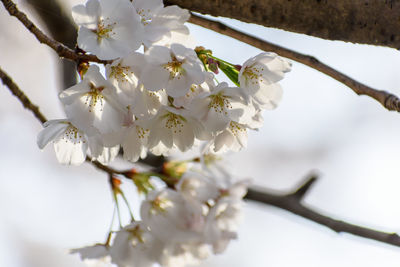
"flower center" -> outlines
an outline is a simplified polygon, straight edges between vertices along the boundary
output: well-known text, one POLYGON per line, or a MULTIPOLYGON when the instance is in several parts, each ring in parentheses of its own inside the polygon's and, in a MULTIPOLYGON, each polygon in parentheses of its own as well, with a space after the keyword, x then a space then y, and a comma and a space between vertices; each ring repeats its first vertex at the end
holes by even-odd
POLYGON ((230 102, 228 97, 220 94, 216 94, 218 95, 212 95, 211 97, 212 99, 209 105, 209 109, 214 108, 215 112, 222 113, 226 115, 228 114, 227 111, 228 109, 232 109, 232 106, 230 102))
POLYGON ((145 26, 151 23, 152 18, 151 14, 151 10, 149 9, 136 9, 137 13, 141 16, 141 21, 144 26, 145 26))
POLYGON ((174 78, 180 79, 183 74, 184 74, 184 70, 182 67, 183 62, 177 60, 175 56, 173 56, 171 61, 163 65, 163 68, 170 72, 170 79, 176 79, 174 78))
POLYGON ((139 139, 143 139, 147 137, 149 133, 149 129, 145 129, 141 127, 136 125, 136 129, 137 135, 139 138, 139 139))
POLYGON ((172 201, 164 197, 158 196, 158 197, 154 199, 151 203, 151 213, 154 214, 165 212, 168 208, 172 207, 173 205, 172 201))
POLYGON ((252 84, 254 85, 259 82, 257 81, 260 79, 261 82, 262 80, 262 75, 263 77, 262 71, 264 71, 264 68, 250 67, 246 67, 243 73, 243 75, 246 79, 247 82, 250 78, 252 84))
POLYGON ((128 75, 133 75, 133 71, 131 71, 129 66, 122 66, 120 62, 119 64, 115 66, 111 66, 111 71, 110 76, 114 77, 118 82, 129 82, 128 77, 127 79, 128 75))
POLYGON ((73 125, 69 125, 64 134, 62 138, 63 139, 64 139, 66 143, 69 141, 73 143, 73 144, 86 143, 86 142, 83 138, 83 134, 75 127, 73 125))
POLYGON ((104 89, 104 86, 96 87, 93 83, 89 82, 90 92, 86 93, 85 105, 88 105, 89 109, 89 113, 90 111, 91 113, 98 103, 101 106, 100 111, 104 110, 103 109, 104 101, 103 103, 104 97, 101 93, 104 89))
POLYGON ((238 134, 246 132, 246 128, 242 127, 241 124, 237 123, 238 122, 231 121, 229 125, 229 128, 232 133, 234 136, 238 136, 238 134))
POLYGON ((165 123, 165 127, 168 129, 173 130, 174 133, 181 132, 184 125, 183 122, 186 120, 181 116, 177 115, 173 113, 168 113, 170 114, 165 115, 166 119, 165 123))
POLYGON ((107 23, 105 22, 109 19, 107 18, 105 19, 99 19, 97 26, 97 30, 93 30, 94 33, 96 33, 98 42, 101 42, 103 38, 110 38, 112 34, 116 34, 113 31, 113 29, 116 24, 115 22, 113 23, 107 23))
POLYGON ((139 225, 136 226, 136 227, 132 229, 128 229, 127 231, 131 234, 129 238, 131 241, 133 246, 135 246, 140 243, 142 243, 142 245, 145 241, 143 237, 143 233, 144 231, 142 229, 141 230, 139 225))

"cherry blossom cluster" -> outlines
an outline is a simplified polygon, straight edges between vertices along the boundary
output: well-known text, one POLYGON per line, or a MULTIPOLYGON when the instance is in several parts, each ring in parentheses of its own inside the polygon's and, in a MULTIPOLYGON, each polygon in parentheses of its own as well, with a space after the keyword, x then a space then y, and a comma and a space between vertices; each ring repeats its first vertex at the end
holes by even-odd
POLYGON ((247 188, 246 182, 228 183, 222 184, 221 181, 198 172, 186 172, 181 178, 176 186, 176 191, 168 188, 151 191, 141 205, 141 221, 134 221, 117 232, 112 241, 107 244, 100 244, 73 250, 74 253, 79 253, 84 261, 89 264, 97 264, 102 261, 107 267, 115 264, 119 267, 149 267, 157 263, 162 266, 173 267, 179 267, 197 263, 213 254, 222 253, 232 239, 235 239, 237 235, 236 231, 241 213, 242 199, 246 192, 247 188))
MULTIPOLYGON (((282 98, 282 89, 278 83, 291 68, 290 62, 273 53, 262 53, 248 60, 241 65, 235 65, 214 56, 211 51, 199 46, 195 48, 194 42, 185 23, 189 18, 189 12, 176 6, 164 6, 161 0, 88 0, 86 4, 73 7, 72 16, 79 27, 78 40, 79 53, 91 53, 104 62, 104 69, 91 62, 79 62, 78 67, 80 82, 60 93, 59 97, 65 109, 66 119, 52 120, 44 123, 44 128, 38 135, 38 146, 42 149, 50 142, 54 143, 56 157, 61 164, 80 165, 88 156, 106 165, 122 151, 124 159, 134 162, 150 153, 157 155, 166 155, 176 150, 184 152, 203 142, 203 153, 222 153, 229 150, 238 151, 247 145, 247 130, 260 128, 263 124, 262 111, 276 107, 282 98), (221 70, 232 83, 218 82, 215 76, 221 70)), ((201 261, 213 253, 222 253, 230 241, 236 237, 236 229, 246 188, 246 182, 233 183, 228 175, 223 178, 206 168, 201 171, 178 173, 179 165, 166 175, 175 181, 171 187, 155 190, 149 180, 150 176, 165 177, 165 173, 146 174, 138 172, 131 177, 139 191, 147 195, 141 204, 140 221, 134 219, 115 234, 111 232, 107 243, 75 250, 80 253, 83 259, 103 259, 119 267, 152 266, 156 264, 163 266, 183 266, 201 261)), ((117 185, 113 185, 114 196, 118 207, 117 195, 124 195, 117 185)))
POLYGON ((57 158, 60 163, 80 165, 89 153, 93 159, 106 164, 116 156, 121 148, 125 159, 134 162, 146 156, 149 151, 155 155, 166 154, 173 149, 185 152, 201 141, 207 142, 209 151, 217 152, 231 150, 237 151, 247 145, 247 129, 258 129, 262 124, 262 110, 275 108, 282 97, 282 89, 278 83, 290 69, 290 63, 273 53, 263 53, 246 61, 242 66, 236 66, 214 57, 207 49, 193 49, 193 42, 185 23, 189 17, 188 11, 175 6, 164 7, 161 0, 90 0, 84 5, 75 6, 72 11, 74 20, 79 27, 78 38, 79 48, 109 62, 105 67, 105 77, 97 65, 93 64, 81 71, 81 82, 63 91, 59 97, 64 106, 67 118, 63 120, 51 120, 44 124, 45 129, 37 136, 40 149, 53 140, 57 158), (237 86, 230 86, 225 82, 218 83, 211 71, 218 72, 220 68, 237 86))

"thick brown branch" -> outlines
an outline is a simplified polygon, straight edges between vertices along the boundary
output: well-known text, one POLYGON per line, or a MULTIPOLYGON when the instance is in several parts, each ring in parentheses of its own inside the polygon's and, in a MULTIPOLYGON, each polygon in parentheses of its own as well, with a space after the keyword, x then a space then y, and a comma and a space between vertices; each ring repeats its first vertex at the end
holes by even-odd
POLYGON ((16 96, 26 109, 29 109, 40 122, 43 123, 47 120, 44 115, 40 112, 38 106, 34 105, 24 93, 24 92, 20 90, 18 86, 14 83, 10 76, 6 73, 0 68, 0 78, 5 86, 7 86, 13 95, 16 96))
MULTIPOLYGON (((285 210, 329 228, 338 233, 343 232, 370 239, 389 244, 400 247, 400 236, 395 233, 388 233, 367 228, 331 218, 309 208, 302 204, 301 199, 295 193, 291 193, 283 195, 276 194, 267 192, 264 190, 254 188, 250 188, 247 195, 245 197, 246 199, 274 206, 285 210)), ((311 177, 309 181, 305 182, 305 184, 315 183, 315 177, 311 177)), ((293 192, 299 192, 299 189, 298 189, 293 192)), ((303 195, 307 192, 303 192, 303 195)))
POLYGON ((259 24, 268 27, 272 27, 331 40, 340 40, 348 42, 386 46, 400 49, 400 1, 396 0, 314 0, 301 1, 281 0, 163 0, 167 5, 178 5, 183 8, 209 15, 226 17, 240 20, 244 22, 259 24))
POLYGON ((75 53, 75 51, 67 47, 63 44, 54 40, 43 33, 40 29, 35 26, 33 22, 29 20, 25 13, 19 11, 15 3, 10 0, 1 0, 4 6, 7 10, 11 16, 15 16, 31 33, 33 33, 39 42, 47 45, 53 49, 59 56, 59 57, 64 58, 78 62, 81 61, 89 61, 101 63, 108 63, 108 61, 100 60, 96 56, 92 55, 86 55, 75 53))
POLYGON ((372 88, 357 81, 329 66, 321 62, 317 59, 311 56, 305 55, 278 45, 271 43, 255 37, 234 29, 222 23, 204 18, 203 17, 192 14, 190 21, 192 23, 228 36, 245 43, 266 51, 274 52, 282 56, 304 64, 321 72, 344 84, 353 90, 356 94, 368 96, 376 100, 389 110, 400 112, 400 99, 396 96, 385 91, 372 88))
MULTIPOLYGON (((330 218, 308 208, 301 203, 302 198, 316 181, 316 177, 313 176, 299 187, 291 193, 284 195, 279 195, 270 193, 254 188, 250 188, 245 198, 251 200, 270 205, 289 211, 299 216, 310 220, 330 228, 336 232, 344 232, 389 244, 400 247, 400 237, 394 233, 387 233, 366 228, 330 218)), ((0 77, 4 83, 26 108, 32 111, 37 119, 42 123, 46 121, 46 118, 40 113, 38 109, 24 94, 6 73, 0 69, 0 77)), ((95 161, 94 161, 89 157, 85 160, 100 170, 106 172, 111 178, 113 174, 119 174, 124 175, 128 173, 119 171, 95 161)), ((150 161, 157 165, 158 161, 150 161)), ((164 162, 162 158, 160 162, 164 162)), ((158 166, 150 166, 157 168, 158 166)))

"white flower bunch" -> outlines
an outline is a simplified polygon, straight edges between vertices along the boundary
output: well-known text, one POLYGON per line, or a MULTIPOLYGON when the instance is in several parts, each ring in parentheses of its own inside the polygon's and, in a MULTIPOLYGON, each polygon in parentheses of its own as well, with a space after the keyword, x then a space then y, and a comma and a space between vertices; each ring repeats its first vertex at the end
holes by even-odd
POLYGON ((146 157, 148 151, 158 155, 169 153, 173 148, 184 152, 200 141, 205 141, 213 152, 232 150, 236 152, 247 145, 247 129, 256 129, 262 126, 262 110, 276 107, 282 96, 282 89, 278 83, 290 69, 290 63, 273 53, 263 53, 246 61, 242 66, 236 66, 212 56, 210 51, 199 48, 194 50, 186 46, 191 40, 188 29, 184 24, 189 18, 189 12, 176 6, 164 7, 161 0, 88 0, 86 4, 73 7, 72 15, 79 28, 78 37, 79 48, 109 62, 105 65, 106 77, 102 75, 99 66, 92 64, 82 74, 82 81, 60 93, 60 100, 64 105, 67 119, 46 122, 44 130, 38 135, 38 144, 41 149, 50 141, 54 141, 57 158, 63 164, 81 164, 89 153, 94 159, 106 164, 114 158, 122 147, 125 159, 135 162, 140 158, 146 157), (225 82, 217 83, 211 71, 218 72, 219 68, 238 86, 232 87, 225 82), (136 52, 143 46, 145 53, 136 52))
MULTIPOLYGON (((72 11, 73 18, 79 27, 78 44, 83 53, 92 53, 104 62, 105 76, 98 65, 82 62, 78 67, 81 78, 80 82, 60 93, 59 97, 66 111, 66 119, 47 121, 36 142, 41 149, 53 140, 57 159, 60 163, 78 165, 84 162, 88 156, 106 165, 117 156, 122 147, 124 159, 134 162, 147 156, 148 152, 158 155, 167 154, 174 150, 187 151, 200 142, 204 142, 204 152, 221 153, 229 150, 238 151, 247 145, 247 129, 257 129, 263 125, 262 111, 276 107, 282 98, 282 89, 278 83, 290 69, 290 63, 273 53, 263 53, 246 61, 242 66, 232 64, 213 56, 212 52, 201 47, 193 48, 188 29, 184 24, 189 18, 189 12, 176 6, 164 7, 162 0, 88 0, 85 5, 75 6, 72 11), (214 76, 220 70, 233 82, 234 86, 216 80, 214 76)), ((246 188, 246 182, 232 183, 228 174, 223 185, 212 171, 205 169, 200 172, 187 172, 182 176, 178 165, 166 176, 175 180, 171 187, 155 191, 148 178, 158 175, 162 179, 163 173, 150 174, 136 173, 132 179, 139 191, 147 195, 141 206, 141 221, 134 220, 115 234, 104 244, 76 250, 85 259, 104 259, 103 264, 108 266, 115 264, 119 267, 152 266, 156 264, 163 266, 183 266, 201 261, 210 255, 223 252, 230 241, 236 237, 236 229, 246 188)), ((113 184, 114 197, 118 208, 117 195, 125 196, 118 186, 113 184)))
POLYGON ((237 228, 241 216, 242 198, 246 194, 247 182, 242 182, 223 184, 214 177, 209 177, 199 172, 186 172, 180 179, 174 190, 169 188, 151 191, 141 205, 141 221, 134 221, 117 232, 111 243, 104 245, 96 245, 72 250, 73 253, 80 253, 82 260, 95 259, 115 264, 119 267, 141 267, 152 266, 156 263, 162 266, 171 267, 178 267, 198 263, 213 254, 218 254, 223 252, 231 240, 237 237, 237 228))

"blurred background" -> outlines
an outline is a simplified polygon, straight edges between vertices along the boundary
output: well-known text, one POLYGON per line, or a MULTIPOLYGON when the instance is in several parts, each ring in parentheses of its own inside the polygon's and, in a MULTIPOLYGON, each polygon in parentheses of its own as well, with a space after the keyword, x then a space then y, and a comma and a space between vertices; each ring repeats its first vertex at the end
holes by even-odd
MULTIPOLYGON (((270 189, 285 192, 293 188, 313 170, 321 176, 305 198, 305 203, 324 214, 353 223, 390 232, 400 232, 400 155, 400 114, 385 110, 379 103, 367 97, 355 95, 350 89, 313 69, 293 62, 293 69, 282 82, 284 97, 278 109, 264 112, 265 124, 261 130, 250 132, 248 148, 240 152, 226 155, 225 160, 235 177, 252 178, 254 184, 270 189)), ((14 267, 83 266, 77 255, 67 255, 68 249, 104 242, 112 216, 113 204, 106 175, 87 164, 78 167, 61 166, 56 159, 51 145, 40 151, 36 144, 36 135, 42 128, 38 122, 4 86, 0 84, 0 266, 14 267)), ((238 240, 232 242, 224 254, 211 257, 200 266, 258 267, 271 266, 289 267, 294 266, 400 266, 400 248, 345 234, 337 234, 326 228, 279 209, 247 201, 238 240)), ((225 23, 269 41, 318 58, 323 62, 370 86, 400 95, 400 53, 393 49, 329 41, 226 19, 220 19, 225 23)), ((50 120, 65 117, 57 96, 62 87, 59 69, 60 61, 51 49, 41 44, 14 18, 10 17, 0 4, 0 65, 50 120)), ((260 50, 202 28, 188 25, 198 44, 211 49, 216 56, 238 64, 257 54, 260 50)), ((35 2, 16 1, 24 12, 47 33, 46 28, 33 10, 35 2)), ((80 0, 63 0, 68 15, 71 6, 85 2, 80 0)), ((41 10, 56 20, 60 13, 41 10)), ((133 192, 133 186, 125 182, 126 189, 133 192)), ((135 201, 134 193, 129 198, 135 201)), ((117 161, 118 166, 125 164, 117 161)))

